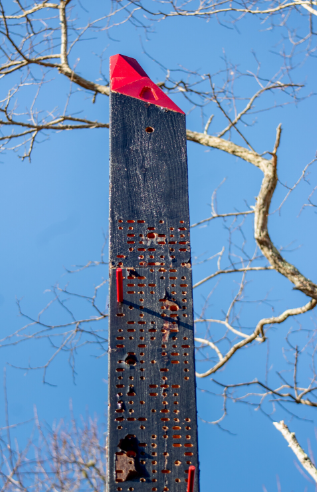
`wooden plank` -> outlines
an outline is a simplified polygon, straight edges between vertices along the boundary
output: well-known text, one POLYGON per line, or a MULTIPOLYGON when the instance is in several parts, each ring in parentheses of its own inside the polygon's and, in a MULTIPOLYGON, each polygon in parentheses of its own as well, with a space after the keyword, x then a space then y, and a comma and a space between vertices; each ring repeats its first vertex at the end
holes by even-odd
POLYGON ((110 134, 111 143, 110 188, 110 309, 109 332, 108 492, 149 491, 186 491, 189 465, 196 465, 195 492, 199 490, 193 315, 189 220, 185 115, 179 112, 166 110, 153 104, 111 91, 110 134), (123 303, 117 303, 116 268, 122 268, 123 280, 123 303))

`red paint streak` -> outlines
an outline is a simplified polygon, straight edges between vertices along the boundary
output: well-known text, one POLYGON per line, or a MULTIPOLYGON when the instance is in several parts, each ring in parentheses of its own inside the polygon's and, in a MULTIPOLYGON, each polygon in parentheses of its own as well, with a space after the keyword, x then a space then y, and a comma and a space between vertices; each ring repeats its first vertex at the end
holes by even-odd
POLYGON ((111 91, 120 93, 167 109, 173 111, 185 114, 155 83, 151 80, 136 60, 132 58, 118 54, 110 57, 110 69, 111 91))
POLYGON ((190 466, 188 472, 188 483, 187 492, 194 492, 194 488, 195 470, 195 466, 190 466))
POLYGON ((116 275, 117 293, 117 302, 119 303, 123 302, 123 281, 122 270, 121 268, 117 268, 116 271, 116 275))

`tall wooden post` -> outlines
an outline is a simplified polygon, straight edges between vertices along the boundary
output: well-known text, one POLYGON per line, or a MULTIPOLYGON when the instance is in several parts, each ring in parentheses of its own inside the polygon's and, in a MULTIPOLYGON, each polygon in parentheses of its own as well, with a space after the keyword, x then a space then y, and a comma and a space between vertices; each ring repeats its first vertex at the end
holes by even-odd
POLYGON ((192 281, 189 225, 188 188, 185 115, 148 77, 136 60, 117 54, 110 61, 111 82, 110 111, 110 311, 109 344, 109 417, 108 452, 108 491, 176 492, 199 491, 193 319, 192 281), (193 466, 197 468, 193 478, 193 466))

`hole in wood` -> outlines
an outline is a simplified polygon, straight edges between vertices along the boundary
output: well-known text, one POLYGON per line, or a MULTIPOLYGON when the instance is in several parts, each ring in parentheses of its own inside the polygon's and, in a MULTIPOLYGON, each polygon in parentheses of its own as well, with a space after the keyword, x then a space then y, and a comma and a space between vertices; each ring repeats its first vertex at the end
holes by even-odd
POLYGON ((130 355, 129 353, 125 360, 125 362, 126 364, 135 366, 137 362, 137 360, 135 354, 131 353, 130 355))
MULTIPOLYGON (((151 91, 151 89, 147 88, 145 88, 144 91, 147 91, 143 93, 142 91, 141 95, 142 93, 141 97, 148 99, 149 99, 149 97, 147 97, 151 91)), ((154 132, 154 128, 149 126, 145 128, 146 133, 152 133, 154 132)), ((151 97, 152 100, 154 98, 152 97, 151 97)))

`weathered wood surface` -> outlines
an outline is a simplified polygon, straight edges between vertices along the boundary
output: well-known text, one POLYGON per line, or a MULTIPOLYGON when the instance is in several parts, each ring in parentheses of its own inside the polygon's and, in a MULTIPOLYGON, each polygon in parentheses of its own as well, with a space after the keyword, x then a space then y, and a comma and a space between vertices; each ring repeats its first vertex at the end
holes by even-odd
POLYGON ((186 153, 185 116, 118 93, 111 93, 110 239, 110 314, 109 337, 109 380, 108 492, 123 491, 186 492, 189 465, 196 465, 195 492, 199 491, 193 316, 188 196, 187 157, 186 153), (123 302, 117 304, 116 270, 119 266, 123 271, 123 302))

